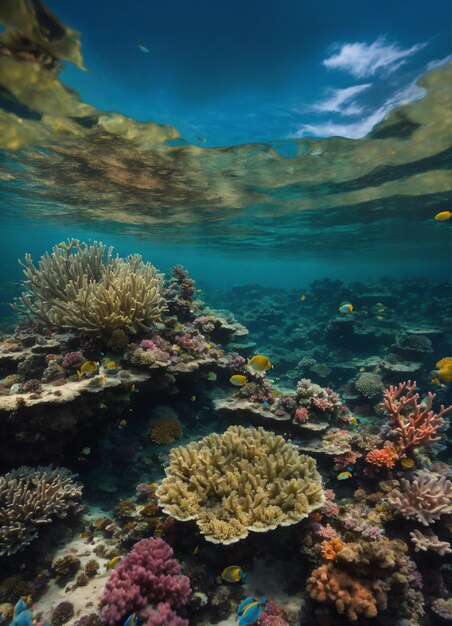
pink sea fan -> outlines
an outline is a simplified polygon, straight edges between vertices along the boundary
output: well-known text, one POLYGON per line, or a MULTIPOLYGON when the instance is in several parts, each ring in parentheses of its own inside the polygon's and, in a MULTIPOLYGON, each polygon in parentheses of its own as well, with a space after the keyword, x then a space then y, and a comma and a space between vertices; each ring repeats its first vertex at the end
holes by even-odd
POLYGON ((155 605, 161 602, 168 603, 171 609, 176 608, 186 603, 191 593, 189 579, 185 576, 180 575, 180 564, 173 558, 173 551, 167 543, 159 538, 150 538, 139 541, 126 556, 112 573, 106 584, 101 600, 103 607, 101 614, 101 621, 111 626, 123 621, 131 612, 136 612, 143 616, 147 615, 146 610, 151 604, 155 605))

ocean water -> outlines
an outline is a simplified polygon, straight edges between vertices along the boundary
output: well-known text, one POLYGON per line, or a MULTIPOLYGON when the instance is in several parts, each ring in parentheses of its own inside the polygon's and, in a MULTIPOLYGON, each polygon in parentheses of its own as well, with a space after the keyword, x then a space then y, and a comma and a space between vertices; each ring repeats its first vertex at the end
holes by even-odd
MULTIPOLYGON (((37 623, 120 626, 133 614, 148 626, 255 624, 259 626, 371 624, 423 626, 452 623, 450 559, 451 484, 449 411, 452 378, 451 187, 451 92, 450 4, 439 0, 431 7, 421 3, 295 2, 167 2, 142 3, 0 0, 0 482, 0 622, 16 626, 37 623), (80 299, 77 294, 102 279, 87 267, 94 242, 102 242, 130 266, 133 253, 161 271, 162 312, 144 315, 142 324, 126 323, 124 303, 114 323, 100 307, 116 295, 122 303, 136 288, 133 277, 108 292, 80 299), (192 592, 155 590, 151 581, 119 608, 114 593, 120 575, 135 585, 131 568, 136 542, 159 539, 170 545, 192 592), (51 505, 27 476, 52 472, 48 467, 67 468, 82 487, 70 503, 51 505), (200 440, 212 457, 175 470, 181 445, 194 451, 200 440), (67 263, 85 258, 71 299, 64 293, 73 276, 67 263), (21 265, 28 253, 39 270, 28 284, 21 265), (12 614, 17 601, 30 596, 34 615, 12 614), (46 269, 45 252, 61 263, 60 279, 46 269), (117 328, 127 337, 120 347, 111 340, 117 328), (232 426, 236 440, 232 445, 223 433, 232 426), (239 606, 246 597, 258 599, 253 606, 239 606), (22 298, 22 313, 10 306, 22 298), (46 279, 59 288, 45 290, 46 279)), ((152 542, 143 549, 145 570, 160 575, 152 542)), ((128 313, 133 320, 155 285, 150 279, 128 313)), ((145 269, 135 266, 137 281, 145 269)))

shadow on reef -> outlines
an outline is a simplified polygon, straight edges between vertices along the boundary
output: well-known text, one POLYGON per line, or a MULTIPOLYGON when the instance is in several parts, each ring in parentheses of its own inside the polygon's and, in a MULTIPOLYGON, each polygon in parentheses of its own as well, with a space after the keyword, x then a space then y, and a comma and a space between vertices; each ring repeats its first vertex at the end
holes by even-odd
POLYGON ((0 625, 28 626, 34 623, 122 626, 133 613, 148 626, 214 625, 234 616, 259 626, 358 624, 430 625, 450 623, 450 569, 448 565, 452 486, 450 466, 446 462, 452 357, 448 357, 445 285, 424 284, 422 299, 416 281, 400 284, 386 280, 369 287, 317 280, 301 293, 254 288, 208 293, 216 308, 207 307, 184 267, 177 266, 165 277, 137 254, 122 259, 101 243, 61 242, 35 266, 28 254, 25 260, 23 291, 14 304, 22 315, 16 330, 0 338, 0 418, 2 422, 0 496, 0 625), (245 597, 257 599, 239 609, 245 597))

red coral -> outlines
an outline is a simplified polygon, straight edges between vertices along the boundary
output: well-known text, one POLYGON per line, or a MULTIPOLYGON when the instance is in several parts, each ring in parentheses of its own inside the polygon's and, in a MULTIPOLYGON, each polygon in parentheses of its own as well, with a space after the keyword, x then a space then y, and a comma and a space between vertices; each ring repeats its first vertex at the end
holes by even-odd
POLYGON ((400 437, 398 443, 402 453, 418 446, 431 444, 440 440, 441 436, 435 436, 438 430, 443 426, 444 422, 442 418, 452 410, 452 405, 446 408, 442 404, 439 413, 435 413, 432 409, 432 404, 436 395, 428 391, 426 406, 418 402, 420 394, 414 393, 417 383, 409 381, 401 383, 396 387, 390 386, 384 393, 384 408, 391 414, 392 424, 400 437))

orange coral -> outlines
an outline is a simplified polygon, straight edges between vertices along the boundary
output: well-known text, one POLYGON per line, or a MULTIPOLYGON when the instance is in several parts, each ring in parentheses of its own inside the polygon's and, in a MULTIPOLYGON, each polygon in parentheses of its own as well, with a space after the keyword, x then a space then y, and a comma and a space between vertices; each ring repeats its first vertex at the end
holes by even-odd
POLYGON ((398 457, 397 453, 395 453, 391 448, 387 447, 386 448, 373 450, 368 453, 365 460, 367 462, 380 468, 393 468, 398 457))
POLYGON ((356 621, 360 615, 370 618, 375 617, 379 609, 385 609, 387 604, 387 597, 385 592, 372 584, 372 582, 364 579, 356 579, 350 576, 345 572, 336 569, 330 565, 323 565, 312 572, 307 582, 307 591, 313 599, 319 602, 333 602, 339 615, 345 614, 350 621, 356 621))
POLYGON ((170 443, 178 439, 182 436, 182 425, 178 419, 171 417, 161 417, 152 427, 149 432, 150 439, 155 443, 162 445, 170 443))
POLYGON ((321 553, 322 558, 326 560, 334 560, 339 552, 343 549, 343 544, 339 538, 333 537, 331 540, 327 541, 326 540, 321 543, 322 548, 321 553))

